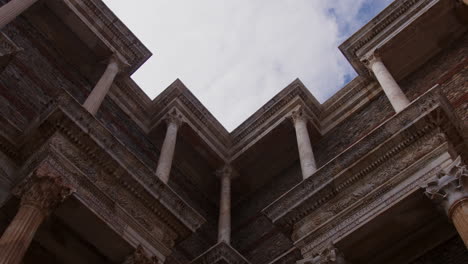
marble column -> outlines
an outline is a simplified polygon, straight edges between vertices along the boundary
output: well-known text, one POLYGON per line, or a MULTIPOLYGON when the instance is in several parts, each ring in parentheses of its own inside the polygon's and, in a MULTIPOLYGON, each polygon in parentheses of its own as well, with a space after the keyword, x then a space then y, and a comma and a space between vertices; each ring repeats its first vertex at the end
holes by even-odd
POLYGON ((459 156, 452 164, 438 174, 437 179, 430 182, 427 185, 425 194, 442 208, 454 225, 465 244, 468 249, 468 169, 459 156))
POLYGON ((167 184, 169 180, 172 163, 176 144, 177 134, 179 128, 183 123, 183 118, 181 114, 175 111, 169 113, 166 117, 167 129, 165 137, 159 158, 157 167, 156 174, 163 182, 167 184))
POLYGON ((62 178, 54 173, 47 167, 40 167, 35 173, 15 190, 16 194, 20 195, 21 199, 19 209, 12 221, 7 228, 0 239, 0 264, 17 264, 21 262, 37 230, 46 217, 67 197, 73 192, 70 187, 63 183, 62 178))
POLYGON ((126 65, 121 59, 119 59, 117 55, 113 55, 109 60, 107 67, 100 79, 95 86, 91 92, 88 96, 83 105, 83 107, 93 114, 96 114, 104 99, 111 87, 116 76, 126 65))
POLYGON ((147 255, 141 245, 140 245, 135 249, 134 253, 127 257, 123 264, 158 264, 160 263, 156 257, 155 256, 151 257, 147 255))
POLYGON ((231 231, 231 180, 233 177, 233 168, 229 165, 225 165, 222 169, 218 170, 216 174, 220 179, 221 186, 220 195, 220 207, 219 211, 218 232, 218 243, 223 242, 230 245, 231 231))
POLYGON ((0 29, 7 25, 8 24, 21 14, 27 9, 34 4, 38 0, 13 0, 0 7, 0 29))
POLYGON ((312 148, 308 131, 307 126, 307 118, 302 108, 292 112, 291 117, 293 121, 295 129, 298 148, 301 167, 303 179, 305 179, 312 175, 317 169, 314 154, 312 148))
POLYGON ((375 53, 365 59, 364 62, 368 68, 372 71, 394 109, 397 113, 401 111, 411 103, 403 92, 398 84, 386 67, 383 62, 380 56, 375 53))
POLYGON ((330 247, 329 247, 324 250, 319 254, 310 258, 304 259, 296 262, 296 264, 350 264, 345 259, 342 253, 336 247, 332 246, 330 247))

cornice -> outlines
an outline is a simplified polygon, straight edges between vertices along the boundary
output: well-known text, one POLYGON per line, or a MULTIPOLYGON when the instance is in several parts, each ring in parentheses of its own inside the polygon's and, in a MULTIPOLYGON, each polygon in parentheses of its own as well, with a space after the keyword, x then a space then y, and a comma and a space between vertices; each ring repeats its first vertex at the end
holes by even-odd
POLYGON ((294 243, 296 247, 300 248, 303 256, 308 257, 313 256, 323 250, 323 246, 332 243, 336 243, 343 239, 364 224, 370 221, 392 206, 406 197, 418 192, 422 195, 421 187, 430 179, 433 177, 445 166, 452 161, 448 152, 448 144, 444 143, 442 137, 438 137, 436 132, 424 138, 415 145, 413 149, 406 151, 402 162, 395 166, 389 164, 381 169, 389 175, 385 175, 388 179, 384 184, 375 187, 364 193, 355 199, 353 203, 347 204, 343 204, 344 208, 312 230, 301 237, 294 243), (418 157, 420 149, 417 153, 411 153, 415 148, 425 149, 423 154, 430 151, 422 157, 418 157), (426 142, 421 141, 425 139, 430 139, 426 142))
POLYGON ((366 136, 338 155, 332 160, 319 169, 313 176, 304 180, 264 209, 262 211, 272 222, 289 228, 313 210, 336 195, 341 190, 363 177, 379 165, 383 163, 423 134, 437 126, 430 122, 431 114, 436 111, 442 112, 440 95, 438 91, 439 87, 434 87, 413 102, 406 109, 390 118, 372 131, 366 136), (386 150, 379 155, 375 155, 374 150, 382 147, 386 150), (357 165, 361 163, 368 164, 364 167, 357 165), (350 174, 350 170, 356 172, 350 174), (361 162, 366 158, 366 162, 361 162))
POLYGON ((441 0, 402 0, 400 1, 395 1, 369 22, 344 42, 339 48, 357 72, 361 75, 366 76, 368 72, 365 66, 360 61, 360 56, 378 48, 377 43, 369 46, 370 42, 374 42, 383 35, 387 36, 398 30, 407 22, 409 17, 411 17, 423 8, 441 0))
POLYGON ((115 176, 121 180, 121 184, 138 197, 140 197, 145 205, 161 217, 162 221, 179 232, 180 236, 185 236, 190 232, 195 232, 206 220, 186 203, 168 186, 164 184, 156 177, 150 167, 140 160, 121 142, 96 119, 90 114, 76 101, 68 93, 63 93, 42 117, 37 123, 35 129, 31 128, 21 141, 19 149, 21 160, 26 161, 54 132, 59 131, 91 158, 108 173, 113 173, 118 169, 121 174, 115 176))
POLYGON ((189 263, 194 264, 214 264, 218 263, 237 264, 249 264, 250 262, 242 256, 242 255, 229 245, 224 242, 220 242, 209 249, 201 255, 196 258, 189 263))
POLYGON ((88 0, 64 0, 63 2, 70 8, 109 49, 111 52, 118 52, 130 65, 130 74, 136 71, 152 54, 142 43, 112 12, 102 1, 88 0))

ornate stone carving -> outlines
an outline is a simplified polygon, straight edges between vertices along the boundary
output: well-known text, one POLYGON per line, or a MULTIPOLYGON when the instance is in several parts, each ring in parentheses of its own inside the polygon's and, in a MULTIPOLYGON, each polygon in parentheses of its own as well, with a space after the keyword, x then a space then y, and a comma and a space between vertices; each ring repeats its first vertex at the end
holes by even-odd
POLYGON ((307 259, 302 260, 295 262, 298 264, 345 264, 347 263, 343 255, 335 246, 331 245, 331 246, 322 251, 320 254, 307 259))
POLYGON ((135 250, 133 254, 126 259, 123 264, 158 264, 160 263, 156 257, 154 256, 152 257, 148 256, 140 244, 135 250))
POLYGON ((185 121, 183 115, 177 110, 175 109, 171 111, 166 115, 165 120, 168 125, 173 124, 174 124, 178 127, 179 127, 185 123, 185 121))
POLYGON ((372 64, 377 61, 381 61, 382 57, 381 59, 380 51, 379 53, 377 50, 374 50, 374 51, 370 53, 362 58, 361 57, 361 62, 365 65, 367 69, 371 71, 372 64))
POLYGON ((307 122, 309 119, 308 115, 307 115, 302 107, 301 107, 296 110, 292 111, 290 115, 291 120, 295 123, 299 121, 307 122))
POLYGON ((14 194, 21 197, 21 205, 33 206, 40 209, 43 213, 47 215, 53 210, 74 191, 68 184, 64 182, 61 176, 48 164, 42 164, 36 170, 31 177, 14 189, 14 194))
POLYGON ((438 172, 437 178, 427 184, 425 194, 432 200, 438 203, 442 207, 450 218, 453 210, 457 203, 468 199, 468 170, 466 165, 461 160, 460 155, 451 165, 439 173, 438 172))
POLYGON ((227 177, 231 179, 233 179, 238 176, 238 174, 236 170, 234 170, 234 169, 230 164, 226 164, 226 165, 219 169, 215 172, 215 175, 220 178, 227 177))

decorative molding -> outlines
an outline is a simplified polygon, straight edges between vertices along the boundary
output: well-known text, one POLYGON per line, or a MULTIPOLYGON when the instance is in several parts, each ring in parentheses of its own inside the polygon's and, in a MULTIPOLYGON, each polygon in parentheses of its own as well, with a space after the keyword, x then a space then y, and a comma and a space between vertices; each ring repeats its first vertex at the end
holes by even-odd
MULTIPOLYGON (((357 142, 349 148, 338 155, 333 159, 315 172, 314 177, 310 177, 306 179, 261 211, 275 223, 281 222, 281 224, 290 227, 324 202, 336 195, 338 191, 351 184, 368 173, 415 140, 432 129, 429 125, 423 126, 422 130, 408 134, 403 138, 398 139, 398 144, 380 157, 373 156, 375 161, 366 163, 370 165, 361 169, 359 173, 353 174, 351 178, 345 181, 340 185, 336 186, 337 179, 344 176, 348 175, 345 169, 357 161, 370 156, 369 153, 384 142, 409 129, 408 120, 415 120, 424 121, 423 117, 431 116, 430 113, 439 108, 438 97, 440 96, 436 87, 427 92, 415 101, 403 111, 395 115, 369 133, 368 135, 357 142), (324 194, 328 198, 316 198, 324 194)), ((416 121, 414 125, 416 128, 416 121)))

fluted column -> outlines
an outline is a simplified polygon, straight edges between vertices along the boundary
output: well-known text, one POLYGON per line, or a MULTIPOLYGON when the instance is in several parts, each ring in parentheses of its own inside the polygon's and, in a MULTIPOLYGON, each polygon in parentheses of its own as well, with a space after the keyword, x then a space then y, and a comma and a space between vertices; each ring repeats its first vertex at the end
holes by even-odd
POLYGON ((230 245, 231 231, 231 180, 234 175, 234 171, 230 165, 227 165, 221 169, 217 171, 217 175, 220 179, 221 184, 220 197, 219 222, 218 220, 218 243, 223 242, 230 245))
POLYGON ((366 65, 373 73, 383 90, 390 102, 394 109, 397 113, 401 111, 411 103, 403 92, 398 84, 386 67, 383 62, 381 58, 378 54, 373 53, 373 54, 369 56, 363 61, 366 65))
POLYGON ((140 244, 135 250, 133 254, 128 257, 127 258, 123 263, 124 264, 159 264, 159 262, 157 258, 155 256, 151 257, 146 254, 140 244))
POLYGON ((38 0, 13 0, 0 7, 0 29, 7 25, 8 24, 21 14, 27 9, 34 4, 38 0))
POLYGON ((308 178, 311 175, 317 170, 314 154, 312 148, 308 131, 307 126, 307 118, 303 110, 300 109, 292 112, 291 117, 293 121, 295 129, 298 148, 301 167, 303 178, 304 179, 308 178))
POLYGON ((100 79, 95 86, 91 92, 88 96, 83 105, 83 107, 93 114, 96 114, 104 99, 111 87, 115 78, 119 72, 123 70, 126 65, 127 64, 121 60, 117 55, 113 55, 109 60, 107 67, 100 79))
POLYGON ((468 170, 466 165, 462 163, 461 159, 459 156, 453 163, 444 170, 438 174, 437 179, 429 182, 426 188, 426 194, 429 198, 437 203, 445 212, 454 225, 464 242, 466 247, 468 248, 468 170))
POLYGON ((332 245, 324 250, 319 254, 310 258, 309 258, 302 260, 296 262, 296 264, 350 264, 345 259, 342 253, 337 248, 332 245))
POLYGON ((21 262, 37 230, 45 218, 67 197, 72 193, 71 188, 64 184, 60 176, 56 175, 47 167, 40 167, 32 176, 15 191, 21 198, 20 206, 18 211, 14 218, 5 231, 0 239, 0 264, 17 264, 21 262))
POLYGON ((183 118, 181 114, 176 111, 172 111, 166 116, 167 129, 164 141, 162 147, 157 167, 156 174, 164 183, 168 184, 172 164, 177 137, 178 128, 183 124, 183 118))

